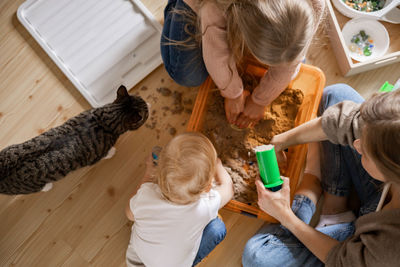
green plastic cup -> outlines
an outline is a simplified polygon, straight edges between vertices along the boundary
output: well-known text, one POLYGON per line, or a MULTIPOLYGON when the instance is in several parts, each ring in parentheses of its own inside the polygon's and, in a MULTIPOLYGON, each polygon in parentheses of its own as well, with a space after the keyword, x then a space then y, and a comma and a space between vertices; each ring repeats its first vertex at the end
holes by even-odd
POLYGON ((260 175, 262 181, 265 187, 266 188, 272 191, 277 191, 281 189, 283 182, 281 178, 278 165, 274 147, 273 145, 263 145, 255 148, 254 149, 257 159, 260 175))

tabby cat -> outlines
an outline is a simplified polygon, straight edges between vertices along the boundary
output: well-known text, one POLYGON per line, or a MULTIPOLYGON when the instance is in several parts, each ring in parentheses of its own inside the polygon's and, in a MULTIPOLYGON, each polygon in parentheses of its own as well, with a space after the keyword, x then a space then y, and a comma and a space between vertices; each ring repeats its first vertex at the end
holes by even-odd
POLYGON ((135 130, 144 124, 148 117, 149 113, 147 104, 142 98, 129 95, 125 87, 121 86, 117 92, 117 97, 115 101, 102 107, 85 111, 67 121, 62 125, 54 128, 34 138, 23 143, 7 147, 0 152, 0 193, 7 194, 27 194, 40 191, 49 183, 59 180, 75 169, 94 164, 107 155, 121 134, 129 130, 135 130))

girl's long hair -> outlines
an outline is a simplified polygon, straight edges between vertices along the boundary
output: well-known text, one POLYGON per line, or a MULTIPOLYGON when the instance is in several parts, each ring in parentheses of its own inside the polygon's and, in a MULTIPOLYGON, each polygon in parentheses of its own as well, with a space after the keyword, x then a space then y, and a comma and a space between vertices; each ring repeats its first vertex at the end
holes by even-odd
MULTIPOLYGON (((199 9, 207 2, 211 2, 215 3, 225 16, 226 20, 227 42, 238 65, 246 57, 252 57, 264 64, 269 65, 276 65, 293 62, 297 60, 301 60, 309 46, 318 25, 319 19, 309 0, 234 0, 198 0, 199 9)), ((168 45, 178 45, 184 48, 192 48, 197 46, 201 46, 201 38, 204 33, 200 32, 201 26, 200 17, 190 12, 183 10, 175 10, 174 12, 180 15, 179 17, 187 23, 185 30, 190 36, 187 40, 168 40, 168 45)))

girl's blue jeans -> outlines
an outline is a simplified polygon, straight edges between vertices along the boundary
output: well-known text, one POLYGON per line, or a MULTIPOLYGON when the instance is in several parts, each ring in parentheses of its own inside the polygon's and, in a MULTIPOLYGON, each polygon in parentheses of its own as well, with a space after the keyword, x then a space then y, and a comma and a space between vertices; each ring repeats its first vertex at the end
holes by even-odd
MULTIPOLYGON (((354 187, 360 201, 360 205, 359 216, 366 214, 375 210, 377 206, 381 194, 379 188, 380 183, 372 178, 368 174, 361 165, 361 157, 355 150, 348 146, 335 145, 328 141, 322 142, 321 164, 322 184, 323 190, 331 194, 342 196, 347 196, 354 187)), ((324 266, 324 264, 316 257, 290 232, 286 228, 279 224, 265 224, 247 243, 244 249, 242 260, 243 266, 286 266, 324 266)), ((345 84, 335 84, 325 88, 319 107, 319 113, 321 114, 330 106, 348 99, 359 104, 365 100, 352 88, 345 84)), ((295 195, 292 208, 295 214, 308 225, 315 211, 315 205, 310 199, 302 195, 295 195)), ((339 241, 343 241, 354 234, 354 222, 333 225, 315 229, 321 232, 332 237, 339 241)))
POLYGON ((186 16, 180 11, 183 11, 196 17, 195 12, 182 0, 169 0, 164 12, 164 23, 161 40, 161 53, 165 68, 172 79, 177 83, 184 86, 191 87, 199 86, 205 81, 208 76, 208 73, 203 60, 201 45, 190 36, 196 32, 196 26, 188 22, 188 16, 186 16), (177 45, 177 42, 181 42, 186 40, 191 40, 181 45, 177 45), (189 44, 191 47, 187 47, 189 44))

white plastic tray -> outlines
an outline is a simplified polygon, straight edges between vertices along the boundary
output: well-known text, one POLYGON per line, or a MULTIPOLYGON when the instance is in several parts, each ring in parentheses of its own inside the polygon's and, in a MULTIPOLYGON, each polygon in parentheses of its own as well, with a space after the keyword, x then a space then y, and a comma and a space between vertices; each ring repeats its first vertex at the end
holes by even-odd
POLYGON ((115 98, 115 91, 121 85, 131 88, 162 63, 160 52, 161 25, 154 19, 152 15, 139 0, 28 0, 19 7, 17 14, 20 21, 52 59, 94 108, 112 102, 115 98))

